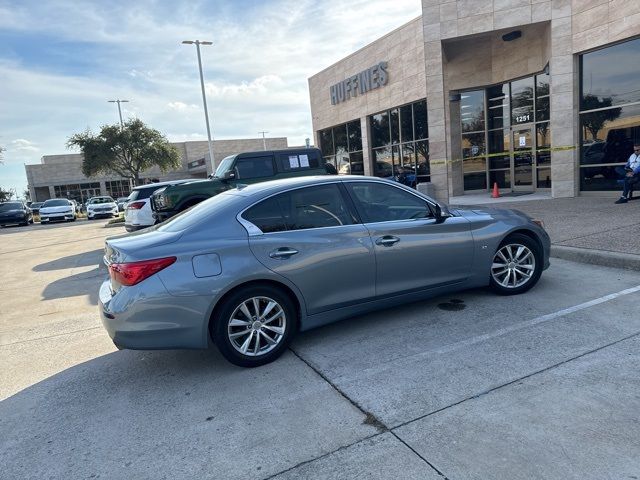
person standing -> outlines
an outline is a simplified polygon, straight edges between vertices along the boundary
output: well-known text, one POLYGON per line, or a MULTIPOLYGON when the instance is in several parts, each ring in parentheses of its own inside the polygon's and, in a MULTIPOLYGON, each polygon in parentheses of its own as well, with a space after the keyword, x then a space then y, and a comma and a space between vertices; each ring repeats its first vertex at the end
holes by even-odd
POLYGON ((615 170, 620 174, 624 176, 623 182, 623 191, 621 197, 614 203, 618 204, 627 203, 631 193, 632 186, 638 184, 640 181, 640 142, 634 142, 634 153, 629 158, 624 168, 619 167, 615 170))

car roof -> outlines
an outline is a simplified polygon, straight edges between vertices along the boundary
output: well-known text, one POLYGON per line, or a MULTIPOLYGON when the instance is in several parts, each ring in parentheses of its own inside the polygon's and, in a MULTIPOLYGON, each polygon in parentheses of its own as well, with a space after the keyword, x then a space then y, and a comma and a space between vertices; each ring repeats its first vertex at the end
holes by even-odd
POLYGON ((192 179, 184 179, 169 181, 159 182, 142 185, 134 187, 132 190, 138 190, 155 187, 159 188, 165 186, 172 185, 200 180, 204 179, 194 178, 192 179))

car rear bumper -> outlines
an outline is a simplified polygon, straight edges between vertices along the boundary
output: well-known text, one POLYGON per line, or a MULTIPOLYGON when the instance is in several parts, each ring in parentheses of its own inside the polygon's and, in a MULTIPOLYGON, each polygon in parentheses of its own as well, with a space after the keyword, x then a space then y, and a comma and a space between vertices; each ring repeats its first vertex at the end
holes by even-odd
POLYGON ((134 286, 121 288, 115 295, 111 290, 110 280, 106 280, 101 286, 99 292, 99 305, 102 323, 116 346, 120 348, 135 349, 162 349, 185 348, 190 349, 207 348, 209 341, 208 327, 209 301, 206 297, 178 297, 169 295, 158 277, 153 276, 134 286))

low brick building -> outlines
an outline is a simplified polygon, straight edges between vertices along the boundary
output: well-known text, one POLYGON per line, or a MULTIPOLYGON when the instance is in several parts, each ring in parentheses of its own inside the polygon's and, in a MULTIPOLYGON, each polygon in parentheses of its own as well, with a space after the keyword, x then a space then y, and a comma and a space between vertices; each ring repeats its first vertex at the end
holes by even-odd
MULTIPOLYGON (((109 195, 115 198, 128 196, 130 189, 129 181, 117 175, 107 175, 88 178, 82 174, 83 154, 67 154, 63 155, 47 155, 42 157, 40 164, 25 165, 30 194, 32 201, 42 201, 52 198, 69 198, 82 202, 94 195, 109 195)), ((207 141, 189 141, 172 144, 179 150, 181 157, 181 168, 163 173, 156 167, 142 173, 142 177, 146 182, 190 178, 206 178, 213 170, 209 157, 207 141)), ((242 152, 264 150, 263 138, 255 139, 217 140, 213 141, 213 149, 216 165, 227 156, 242 152)), ((267 149, 278 149, 287 148, 288 144, 286 137, 265 139, 267 149)))

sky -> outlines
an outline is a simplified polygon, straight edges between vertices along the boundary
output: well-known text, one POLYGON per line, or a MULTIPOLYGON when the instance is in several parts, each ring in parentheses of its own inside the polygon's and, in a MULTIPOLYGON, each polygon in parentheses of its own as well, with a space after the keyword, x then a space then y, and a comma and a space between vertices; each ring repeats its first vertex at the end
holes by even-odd
POLYGON ((12 1, 0 0, 0 146, 6 149, 0 169, 0 187, 16 189, 20 196, 27 186, 24 164, 38 164, 43 155, 73 153, 65 146, 70 135, 90 129, 96 134, 102 125, 118 123, 117 105, 106 101, 117 98, 130 100, 122 106, 124 119, 136 117, 165 134, 170 141, 207 140, 195 46, 180 44, 184 40, 209 40, 215 45, 201 47, 203 70, 213 139, 257 138, 263 130, 273 137, 287 137, 290 145, 303 145, 306 137, 313 139, 307 78, 421 14, 421 0, 252 0, 168 1, 156 0, 124 1, 32 0, 12 1))

